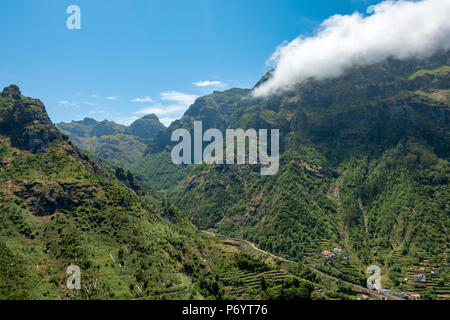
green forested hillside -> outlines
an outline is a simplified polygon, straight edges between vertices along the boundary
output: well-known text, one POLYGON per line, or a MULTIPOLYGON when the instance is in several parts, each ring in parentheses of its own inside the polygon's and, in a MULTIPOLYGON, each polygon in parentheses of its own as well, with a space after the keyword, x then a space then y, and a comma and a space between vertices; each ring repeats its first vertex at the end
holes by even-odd
POLYGON ((250 91, 235 89, 219 92, 197 99, 183 117, 161 132, 150 142, 146 156, 132 165, 131 170, 159 189, 165 190, 192 222, 201 228, 213 228, 224 234, 239 236, 257 243, 262 248, 274 253, 313 264, 325 271, 347 279, 364 282, 365 268, 371 264, 381 265, 384 285, 408 292, 421 292, 427 297, 443 297, 449 293, 448 253, 450 214, 449 205, 449 162, 450 140, 449 121, 450 55, 444 52, 426 60, 400 61, 389 59, 380 64, 367 67, 353 67, 337 80, 310 80, 298 85, 295 90, 261 99, 252 98, 250 91), (203 120, 203 130, 210 128, 280 128, 280 170, 276 176, 262 177, 255 166, 179 166, 178 170, 170 161, 170 133, 177 128, 192 128, 194 120, 203 120), (347 261, 321 259, 321 251, 331 249, 336 245, 343 246, 347 261), (425 268, 430 280, 423 288, 413 282, 410 272, 425 268))
MULTIPOLYGON (((441 53, 427 60, 400 61, 389 59, 378 65, 352 68, 337 79, 305 81, 289 92, 256 99, 249 90, 236 88, 198 98, 181 119, 166 128, 160 127, 155 116, 146 116, 127 128, 108 121, 98 122, 91 119, 58 125, 70 138, 58 131, 50 121, 41 102, 22 96, 17 87, 11 86, 2 91, 0 128, 1 142, 1 205, 0 258, 11 263, 11 268, 4 269, 0 292, 10 298, 70 298, 74 293, 64 288, 64 268, 74 260, 81 265, 91 286, 84 289, 82 297, 111 298, 299 298, 322 297, 349 298, 350 289, 325 282, 317 277, 317 271, 357 284, 365 285, 367 265, 381 266, 383 287, 399 292, 420 293, 423 298, 448 298, 450 293, 449 250, 450 204, 449 53, 441 53), (179 127, 192 130, 194 120, 202 120, 204 128, 280 129, 280 170, 275 176, 261 176, 259 165, 175 165, 170 160, 171 132, 179 127), (282 267, 269 256, 255 256, 251 246, 243 251, 231 240, 218 240, 200 232, 196 227, 233 239, 244 239, 275 255, 300 263, 282 267), (413 281, 416 274, 425 274, 425 284, 413 281), (296 275, 314 281, 312 286, 296 279, 296 275), (325 287, 323 295, 317 293, 314 286, 325 287), (90 156, 79 150, 73 143, 87 150, 90 156)), ((257 85, 271 77, 270 71, 257 85)))
MULTIPOLYGON (((0 299, 173 299, 238 298, 224 289, 224 283, 219 276, 225 270, 238 272, 245 267, 237 262, 251 260, 268 270, 276 270, 276 265, 257 256, 241 258, 238 252, 232 251, 226 246, 201 232, 185 220, 180 211, 166 201, 157 201, 148 194, 135 191, 133 176, 120 170, 113 175, 91 159, 70 142, 67 136, 59 132, 49 119, 41 101, 22 96, 17 86, 11 86, 2 91, 0 100, 0 299), (69 276, 66 272, 68 265, 76 265, 81 268, 81 290, 69 290, 66 286, 66 281, 69 276)), ((298 281, 292 285, 302 298, 310 298, 314 286, 298 281)), ((263 289, 256 289, 248 293, 248 297, 261 297, 263 289)))

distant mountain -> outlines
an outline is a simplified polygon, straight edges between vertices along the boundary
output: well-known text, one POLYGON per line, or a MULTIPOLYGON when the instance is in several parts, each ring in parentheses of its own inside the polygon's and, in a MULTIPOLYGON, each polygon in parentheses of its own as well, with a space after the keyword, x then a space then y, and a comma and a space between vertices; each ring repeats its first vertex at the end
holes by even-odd
POLYGON ((91 137, 101 137, 107 135, 113 135, 122 134, 126 132, 127 127, 116 123, 112 121, 104 120, 102 121, 97 123, 92 129, 89 133, 90 138, 91 137))
POLYGON ((149 139, 153 137, 162 130, 165 129, 164 125, 160 122, 157 116, 153 114, 149 114, 139 119, 134 121, 128 128, 128 132, 132 135, 139 138, 144 139, 149 139))
POLYGON ((108 120, 98 121, 90 118, 86 118, 80 121, 73 121, 69 123, 62 122, 56 125, 60 130, 67 134, 74 143, 83 149, 99 156, 107 160, 116 165, 126 167, 140 159, 145 151, 147 142, 160 131, 165 128, 159 121, 156 115, 152 114, 143 117, 135 121, 128 127, 108 120))
MULTIPOLYGON (((243 237, 274 253, 314 264, 318 268, 346 279, 364 283, 366 266, 373 264, 381 265, 385 286, 411 292, 420 292, 427 297, 445 295, 450 288, 448 275, 450 211, 449 205, 450 158, 450 53, 442 53, 425 60, 412 59, 405 61, 390 59, 372 66, 351 68, 339 78, 318 81, 311 79, 299 84, 293 90, 265 98, 252 98, 250 90, 232 89, 198 98, 182 118, 157 134, 149 143, 145 157, 130 166, 131 171, 146 179, 149 184, 166 192, 199 228, 213 228, 224 234, 243 237), (280 170, 277 175, 263 177, 256 166, 203 165, 177 166, 171 162, 169 152, 174 144, 170 140, 171 133, 178 128, 192 129, 194 120, 203 120, 203 131, 209 128, 280 129, 280 170), (405 278, 411 279, 411 270, 418 270, 431 265, 433 270, 432 280, 427 288, 418 286, 412 281, 404 282, 405 278), (348 260, 327 260, 321 254, 337 245, 343 247, 348 260)), ((270 71, 259 83, 271 77, 270 71)))

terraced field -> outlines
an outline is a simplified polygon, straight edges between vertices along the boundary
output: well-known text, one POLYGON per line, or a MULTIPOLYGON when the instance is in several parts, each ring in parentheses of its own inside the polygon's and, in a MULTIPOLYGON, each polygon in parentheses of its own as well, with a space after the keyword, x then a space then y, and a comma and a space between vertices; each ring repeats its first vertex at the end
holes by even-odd
POLYGON ((413 292, 421 294, 422 296, 425 294, 434 294, 439 298, 446 299, 450 299, 450 283, 442 280, 441 275, 446 270, 448 270, 448 266, 442 266, 431 264, 424 263, 411 267, 405 274, 405 279, 409 279, 406 282, 403 278, 402 288, 404 292, 413 292), (414 281, 414 275, 419 274, 424 274, 426 278, 426 282, 424 283, 414 281))
POLYGON ((378 264, 387 266, 382 271, 382 281, 385 286, 392 286, 395 281, 396 292, 399 290, 405 294, 410 293, 418 293, 423 297, 427 295, 440 299, 450 299, 450 291, 449 270, 445 253, 441 259, 435 260, 431 263, 429 255, 424 250, 416 250, 405 256, 399 249, 387 254, 378 254, 378 264), (414 282, 414 275, 424 274, 426 278, 426 283, 414 282))
POLYGON ((309 264, 324 272, 332 275, 338 278, 354 283, 363 284, 364 274, 356 264, 348 258, 348 254, 344 248, 341 255, 335 255, 334 257, 327 259, 322 255, 321 251, 332 251, 336 244, 326 239, 324 239, 318 242, 318 246, 319 250, 311 248, 307 251, 306 259, 309 264))
POLYGON ((241 272, 234 272, 224 273, 222 276, 222 280, 226 286, 225 289, 237 297, 241 297, 246 292, 253 289, 261 290, 261 281, 264 276, 267 282, 274 286, 282 285, 283 280, 291 278, 291 279, 296 277, 288 274, 281 269, 279 270, 272 270, 264 272, 259 273, 241 272))

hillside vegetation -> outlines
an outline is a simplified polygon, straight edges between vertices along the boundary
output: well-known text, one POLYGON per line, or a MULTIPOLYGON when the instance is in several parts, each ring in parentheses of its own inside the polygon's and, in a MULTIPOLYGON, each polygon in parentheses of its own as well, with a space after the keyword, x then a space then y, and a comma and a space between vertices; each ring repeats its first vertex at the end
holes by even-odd
MULTIPOLYGON (((0 97, 0 299, 174 299, 237 298, 224 289, 223 281, 218 276, 224 269, 239 272, 239 254, 229 250, 221 243, 203 234, 183 218, 181 212, 167 201, 159 202, 138 188, 132 175, 119 170, 114 175, 93 161, 51 123, 41 101, 22 96, 18 87, 13 85, 4 89, 0 97), (81 290, 69 290, 65 283, 69 276, 66 272, 68 265, 78 265, 81 270, 81 290)), ((256 256, 246 258, 269 270, 275 269, 275 265, 256 256)), ((296 282, 295 288, 305 287, 301 297, 310 299, 312 286, 296 282)), ((260 297, 260 289, 249 293, 251 297, 260 297)))
MULTIPOLYGON (((448 53, 441 53, 427 60, 400 61, 391 59, 373 66, 352 68, 339 78, 319 81, 311 79, 300 84, 294 90, 265 98, 253 99, 249 90, 232 89, 198 98, 181 119, 159 133, 149 143, 145 156, 130 167, 131 171, 145 179, 157 189, 164 191, 193 223, 201 228, 212 228, 223 234, 243 237, 273 253, 315 265, 322 270, 356 282, 364 283, 366 267, 372 264, 381 266, 385 286, 398 290, 422 292, 425 297, 443 297, 449 294, 448 252, 450 217, 449 157, 450 147, 449 116, 450 61, 448 53), (170 162, 170 133, 177 128, 193 129, 193 120, 203 120, 203 131, 209 128, 248 128, 263 129, 278 128, 280 132, 280 170, 276 176, 260 176, 258 166, 201 165, 177 167, 170 162), (418 287, 407 273, 423 267, 428 277, 439 279, 424 288, 418 287), (326 259, 320 254, 337 246, 343 247, 345 260, 326 259)), ((269 72, 258 85, 270 78, 269 72)))

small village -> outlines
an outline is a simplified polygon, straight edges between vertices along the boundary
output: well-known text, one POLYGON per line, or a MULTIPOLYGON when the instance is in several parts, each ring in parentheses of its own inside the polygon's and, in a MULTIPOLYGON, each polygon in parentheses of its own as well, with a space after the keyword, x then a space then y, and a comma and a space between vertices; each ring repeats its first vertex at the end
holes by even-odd
MULTIPOLYGON (((398 287, 399 291, 393 292, 390 289, 384 288, 377 290, 381 297, 385 297, 387 295, 395 296, 402 299, 413 300, 422 300, 424 292, 431 288, 436 292, 436 296, 441 299, 450 299, 450 288, 449 284, 442 281, 439 276, 440 271, 445 271, 447 266, 442 266, 428 263, 425 259, 420 265, 410 266, 402 278, 398 287)), ((335 244, 331 249, 327 249, 320 252, 322 258, 326 261, 347 261, 348 259, 341 246, 335 244)), ((360 300, 372 300, 377 298, 376 296, 364 293, 359 293, 357 299, 360 300)))

